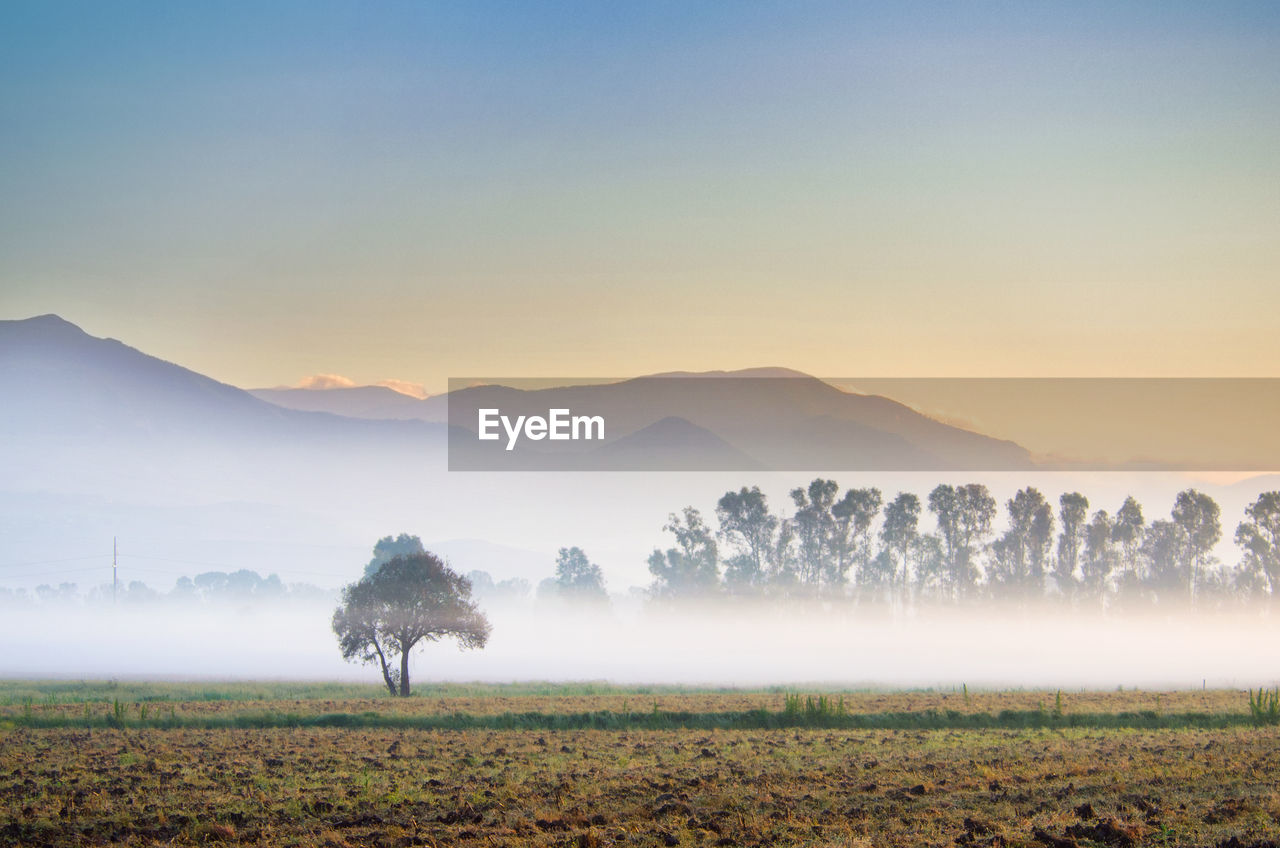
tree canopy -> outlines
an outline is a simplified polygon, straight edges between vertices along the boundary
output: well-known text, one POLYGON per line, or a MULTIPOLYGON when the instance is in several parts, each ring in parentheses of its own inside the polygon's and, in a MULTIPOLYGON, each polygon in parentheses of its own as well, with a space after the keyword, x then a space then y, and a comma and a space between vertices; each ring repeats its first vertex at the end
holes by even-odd
POLYGON ((385 563, 397 556, 407 556, 426 552, 418 536, 401 533, 397 537, 387 536, 380 539, 375 543, 372 560, 365 566, 365 575, 371 575, 385 563))
POLYGON ((448 637, 456 639, 461 649, 484 648, 490 633, 490 624, 471 599, 471 585, 469 580, 453 571, 435 554, 424 552, 392 557, 375 570, 344 588, 340 605, 334 612, 332 623, 344 659, 378 664, 391 695, 409 696, 409 655, 415 646, 448 637))
POLYGON ((704 523, 699 511, 687 506, 680 514, 672 513, 664 530, 676 536, 677 546, 666 550, 654 549, 648 560, 649 570, 655 579, 652 591, 655 597, 670 599, 705 596, 716 592, 720 583, 718 547, 711 529, 704 523))
POLYGON ((717 502, 713 529, 692 505, 672 515, 663 529, 675 536, 676 548, 654 550, 649 558, 650 598, 661 603, 717 596, 763 599, 806 599, 902 609, 921 604, 1010 601, 1021 606, 1049 601, 1108 609, 1187 605, 1205 608, 1280 597, 1280 492, 1263 492, 1248 509, 1234 536, 1244 556, 1234 568, 1220 561, 1221 510, 1212 497, 1191 488, 1179 493, 1169 517, 1148 522, 1138 501, 1129 495, 1114 513, 1090 509, 1089 499, 1081 492, 1065 492, 1055 502, 1032 486, 1017 491, 1001 510, 985 484, 939 484, 925 498, 903 491, 887 502, 877 488, 842 490, 836 481, 819 478, 789 491, 791 513, 773 511, 758 485, 727 491, 717 502), (929 512, 934 527, 920 527, 929 512))
POLYGON ((599 565, 591 562, 586 554, 581 548, 575 546, 568 548, 561 547, 557 555, 554 588, 557 597, 564 600, 605 605, 609 601, 602 570, 599 565))

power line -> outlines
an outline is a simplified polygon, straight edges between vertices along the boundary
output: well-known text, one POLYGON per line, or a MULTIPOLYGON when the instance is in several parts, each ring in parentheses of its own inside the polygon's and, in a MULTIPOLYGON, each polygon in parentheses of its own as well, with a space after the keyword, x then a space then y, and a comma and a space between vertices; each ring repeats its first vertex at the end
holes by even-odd
POLYGON ((89 568, 84 568, 54 571, 44 571, 5 575, 6 579, 14 579, 28 577, 35 577, 52 576, 90 572, 95 572, 99 570, 98 566, 89 568))
POLYGON ((101 555, 92 555, 88 556, 44 560, 32 561, 23 561, 0 564, 0 568, 4 568, 39 565, 92 560, 99 559, 101 555))
POLYGON ((238 569, 241 567, 225 563, 220 563, 204 561, 198 561, 180 558, 142 555, 140 554, 128 554, 130 558, 152 561, 157 561, 217 568, 223 568, 238 569))

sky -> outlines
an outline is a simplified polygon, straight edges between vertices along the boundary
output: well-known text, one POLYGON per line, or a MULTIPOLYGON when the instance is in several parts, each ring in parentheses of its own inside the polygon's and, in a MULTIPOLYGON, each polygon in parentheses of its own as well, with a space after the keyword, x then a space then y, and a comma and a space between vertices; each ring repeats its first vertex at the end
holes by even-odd
POLYGON ((0 319, 55 312, 87 329, 242 387, 288 385, 314 374, 339 374, 360 384, 402 379, 438 392, 450 376, 579 377, 777 365, 823 375, 900 377, 1280 376, 1280 285, 1280 7, 1270 4, 708 2, 704 3, 7 3, 0 17, 0 319))

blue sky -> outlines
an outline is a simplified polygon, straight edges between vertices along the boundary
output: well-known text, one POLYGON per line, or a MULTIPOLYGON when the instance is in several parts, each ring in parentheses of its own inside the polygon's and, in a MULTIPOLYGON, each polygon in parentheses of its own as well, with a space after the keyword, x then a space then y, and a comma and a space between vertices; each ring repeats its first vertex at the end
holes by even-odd
POLYGON ((241 386, 286 383, 315 372, 343 373, 362 383, 396 376, 440 387, 450 374, 605 375, 776 364, 834 376, 1275 375, 1280 226, 1280 11, 1273 4, 431 3, 112 4, 8 3, 0 21, 0 312, 7 318, 50 312, 241 386))

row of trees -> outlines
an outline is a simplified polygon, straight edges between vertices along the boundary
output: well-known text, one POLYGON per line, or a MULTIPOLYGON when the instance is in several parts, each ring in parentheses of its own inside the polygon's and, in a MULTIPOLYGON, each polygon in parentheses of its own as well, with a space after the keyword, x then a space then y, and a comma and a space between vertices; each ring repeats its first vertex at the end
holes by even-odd
MULTIPOLYGON (((835 481, 820 478, 789 493, 795 510, 789 517, 774 514, 758 486, 728 492, 717 502, 714 531, 693 506, 671 515, 664 529, 675 537, 674 546, 650 554, 651 597, 660 602, 717 596, 821 598, 905 607, 922 601, 951 603, 980 598, 1030 602, 1052 597, 1069 603, 1102 605, 1193 604, 1237 598, 1274 598, 1280 579, 1280 492, 1265 493, 1249 506, 1234 535, 1244 555, 1234 567, 1224 567, 1213 553, 1222 536, 1219 505, 1209 496, 1192 488, 1178 494, 1169 518, 1147 521, 1140 503, 1128 496, 1116 512, 1090 511, 1089 500, 1079 492, 1062 493, 1055 508, 1036 487, 1023 488, 1005 503, 1006 529, 996 534, 997 501, 983 484, 938 485, 924 503, 914 493, 900 492, 887 505, 877 488, 841 490, 835 481), (920 520, 926 506, 934 520, 935 532, 921 532, 920 520)), ((410 695, 409 655, 417 645, 449 638, 465 649, 485 647, 492 627, 472 596, 481 574, 491 589, 496 585, 483 571, 464 577, 424 548, 416 536, 379 539, 363 577, 345 588, 331 623, 344 659, 377 665, 390 694, 410 695)), ((578 547, 559 549, 555 575, 539 584, 539 598, 602 606, 608 603, 602 570, 578 547)))
POLYGON ((999 506, 985 485, 937 485, 923 502, 915 493, 900 492, 887 504, 877 488, 849 489, 842 494, 835 480, 817 479, 790 492, 793 514, 775 515, 758 486, 728 492, 717 502, 714 530, 693 506, 671 515, 664 529, 674 537, 674 546, 654 550, 648 559, 653 598, 667 600, 718 595, 843 598, 900 607, 922 602, 951 603, 982 598, 1020 601, 1054 598, 1074 604, 1125 605, 1184 603, 1203 605, 1235 599, 1274 599, 1280 586, 1280 492, 1263 493, 1248 509, 1234 536, 1243 556, 1233 567, 1222 564, 1213 553, 1222 537, 1219 505, 1209 496, 1192 488, 1178 494, 1169 518, 1146 521, 1141 504, 1129 496, 1113 514, 1102 508, 1091 513, 1088 499, 1079 492, 1063 493, 1055 506, 1035 487, 1023 488, 1005 503, 1006 530, 995 532, 999 506), (925 509, 932 514, 936 530, 922 533, 920 522, 925 509))
POLYGON ((0 606, 23 607, 33 605, 78 605, 100 606, 113 604, 134 606, 166 604, 237 605, 262 603, 329 601, 334 593, 311 584, 303 583, 285 584, 275 573, 264 577, 254 570, 242 569, 234 571, 208 571, 192 577, 181 576, 170 591, 162 592, 138 580, 121 581, 114 589, 110 582, 90 587, 83 595, 77 583, 64 582, 57 585, 41 584, 30 592, 23 588, 12 589, 0 588, 0 606))
MULTIPOLYGON (((774 514, 758 486, 728 492, 717 502, 714 531, 693 506, 671 515, 664 529, 676 538, 673 547, 654 550, 647 563, 654 579, 649 595, 659 602, 720 596, 840 599, 902 607, 921 602, 953 603, 980 598, 1029 602, 1051 597, 1070 603, 1102 605, 1193 604, 1237 598, 1274 598, 1280 576, 1280 492, 1265 493, 1249 506, 1234 535, 1244 555, 1234 567, 1224 567, 1213 554, 1222 536, 1219 505, 1207 495, 1192 488, 1178 494, 1169 518, 1147 522, 1140 503, 1128 496, 1113 516, 1105 510, 1089 511, 1089 500, 1077 491, 1061 494, 1056 508, 1034 487, 1023 488, 1005 503, 1006 529, 996 534, 997 501, 983 484, 937 485, 924 503, 914 493, 900 492, 887 505, 876 488, 840 490, 837 482, 820 478, 789 493, 795 510, 789 517, 774 514), (926 507, 934 518, 935 532, 921 532, 920 520, 926 507)), ((421 644, 451 637, 463 648, 484 648, 492 628, 472 596, 479 576, 496 586, 486 573, 461 576, 435 555, 424 551, 417 536, 380 539, 361 579, 345 587, 331 623, 344 658, 376 665, 390 694, 410 695, 409 654, 421 644)), ((602 570, 578 547, 559 549, 555 575, 539 584, 539 598, 602 606, 608 603, 602 570)))

